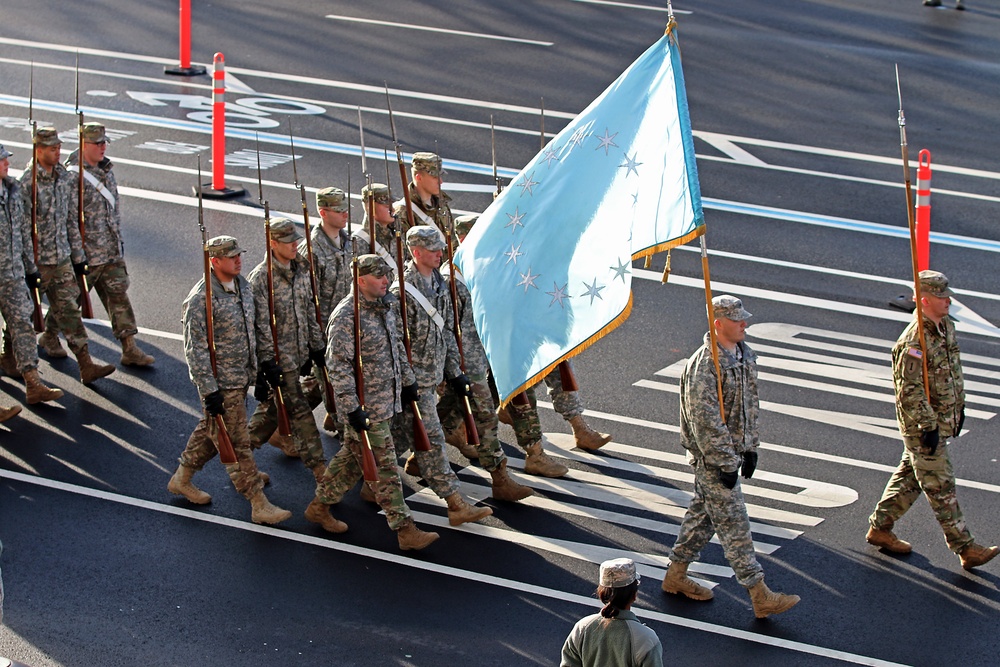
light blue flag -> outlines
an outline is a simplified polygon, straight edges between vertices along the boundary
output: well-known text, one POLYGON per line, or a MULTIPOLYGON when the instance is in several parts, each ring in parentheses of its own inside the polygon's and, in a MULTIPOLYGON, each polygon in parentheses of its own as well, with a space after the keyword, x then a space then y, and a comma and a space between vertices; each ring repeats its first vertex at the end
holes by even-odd
POLYGON ((503 401, 542 379, 558 363, 575 355, 620 324, 631 312, 631 260, 690 241, 703 231, 703 216, 688 109, 674 30, 655 43, 532 160, 481 216, 455 256, 471 290, 476 326, 485 348, 503 401))

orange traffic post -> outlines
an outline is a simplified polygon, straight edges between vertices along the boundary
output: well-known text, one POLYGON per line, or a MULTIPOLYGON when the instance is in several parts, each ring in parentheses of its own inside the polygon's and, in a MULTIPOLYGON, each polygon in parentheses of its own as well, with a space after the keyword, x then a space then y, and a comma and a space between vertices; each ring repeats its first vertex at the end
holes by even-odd
POLYGON ((223 53, 219 52, 214 54, 213 63, 214 63, 212 97, 212 179, 210 183, 203 185, 202 196, 206 198, 230 198, 245 195, 245 189, 241 186, 234 188, 226 188, 225 180, 225 62, 223 53))
POLYGON ((926 149, 919 151, 919 161, 917 173, 916 214, 915 226, 918 268, 921 271, 929 269, 929 239, 931 206, 930 202, 931 162, 931 153, 926 149))
POLYGON ((191 0, 180 0, 179 17, 179 67, 164 68, 166 74, 182 76, 192 76, 203 75, 207 73, 206 67, 198 65, 192 66, 191 61, 191 0))

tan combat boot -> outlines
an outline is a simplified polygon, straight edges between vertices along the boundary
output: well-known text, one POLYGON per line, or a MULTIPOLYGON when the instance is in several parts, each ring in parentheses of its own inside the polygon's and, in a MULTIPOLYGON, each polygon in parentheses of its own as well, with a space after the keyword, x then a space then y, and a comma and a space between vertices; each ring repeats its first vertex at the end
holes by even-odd
POLYGON ((20 413, 22 409, 20 405, 15 403, 13 406, 6 408, 0 408, 0 422, 4 422, 16 416, 20 413))
POLYGON ((476 460, 480 457, 478 451, 475 446, 468 442, 467 433, 464 423, 455 430, 450 433, 446 436, 446 442, 457 448, 463 456, 470 460, 476 460))
POLYGON ((568 420, 571 426, 576 440, 577 447, 586 450, 595 451, 612 440, 611 435, 594 431, 584 420, 582 415, 578 415, 568 420))
POLYGON ((415 454, 411 453, 406 460, 404 467, 404 472, 409 475, 416 477, 422 477, 419 464, 417 461, 415 454))
POLYGON ((525 448, 526 456, 524 468, 524 473, 532 475, 553 478, 563 477, 568 471, 568 467, 554 460, 545 453, 541 441, 538 441, 525 448))
POLYGON ((866 535, 866 541, 872 545, 886 550, 893 553, 902 554, 909 554, 912 550, 912 546, 910 543, 900 539, 888 528, 884 529, 877 529, 871 526, 866 535))
POLYGON ((201 505, 211 503, 211 496, 194 485, 191 480, 195 470, 182 464, 178 467, 176 471, 169 481, 167 488, 171 493, 183 496, 192 503, 201 505))
POLYGON ((67 352, 62 346, 57 333, 46 330, 38 337, 38 343, 49 358, 67 358, 67 352))
POLYGON ((711 590, 699 584, 687 576, 688 562, 671 561, 663 580, 661 587, 664 592, 674 594, 682 594, 690 599, 706 601, 713 599, 714 595, 711 590))
POLYGON ((502 501, 515 502, 530 496, 535 492, 529 487, 519 484, 511 478, 507 471, 507 461, 503 460, 497 468, 490 472, 492 479, 492 497, 497 500, 502 501))
POLYGON ((148 366, 154 364, 155 358, 143 352, 136 344, 133 336, 125 336, 121 341, 122 353, 120 363, 126 366, 148 366))
POLYGON ((365 502, 370 503, 377 504, 377 500, 374 492, 368 482, 362 481, 360 493, 360 498, 365 502))
POLYGON ((108 376, 116 370, 115 366, 110 364, 100 364, 94 362, 89 353, 88 347, 85 343, 75 354, 79 367, 82 384, 89 385, 96 380, 108 376))
POLYGON ((259 491, 249 499, 251 504, 252 510, 251 518, 254 523, 263 524, 276 524, 289 519, 292 515, 291 511, 285 510, 270 503, 263 491, 259 491))
POLYGON ((416 527, 412 519, 407 519, 396 531, 400 550, 421 550, 440 538, 437 532, 425 532, 416 527))
POLYGON ((325 504, 314 498, 307 507, 304 513, 304 517, 310 522, 318 524, 328 532, 337 534, 346 532, 349 526, 331 515, 329 505, 325 504))
POLYGON ((985 564, 994 558, 1000 551, 1000 547, 994 546, 986 547, 973 543, 964 548, 959 554, 962 566, 966 570, 970 570, 974 568, 985 564))
POLYGON ((3 349, 0 355, 0 368, 6 376, 17 377, 21 375, 18 369, 13 352, 13 345, 8 331, 3 331, 3 349))
POLYGON ((800 597, 796 595, 788 595, 770 591, 762 579, 758 584, 748 589, 751 599, 755 616, 759 618, 764 618, 770 615, 783 613, 793 607, 800 601, 800 597))
POLYGON ((296 447, 292 436, 287 436, 281 435, 276 429, 267 442, 282 451, 287 457, 294 458, 299 458, 299 454, 296 447))
POLYGON ((56 388, 51 388, 44 384, 40 378, 37 368, 32 368, 24 372, 23 376, 25 383, 26 402, 30 405, 60 399, 63 395, 63 390, 56 388))
POLYGON ((493 514, 492 509, 488 507, 484 507, 478 508, 469 504, 462 497, 459 492, 454 492, 445 499, 447 503, 449 524, 455 526, 468 522, 475 522, 493 514))

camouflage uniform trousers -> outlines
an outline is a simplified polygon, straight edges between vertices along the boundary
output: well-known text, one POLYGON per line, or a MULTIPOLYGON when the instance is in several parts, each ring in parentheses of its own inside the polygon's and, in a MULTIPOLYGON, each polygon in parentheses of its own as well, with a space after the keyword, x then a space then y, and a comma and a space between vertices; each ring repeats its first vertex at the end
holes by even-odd
MULTIPOLYGON (((309 375, 301 379, 303 391, 310 406, 313 410, 321 404, 325 404, 325 394, 322 377, 322 373, 314 365, 309 375)), ((342 432, 344 424, 340 419, 337 413, 334 405, 328 406, 324 405, 335 424, 336 429, 342 432)), ((334 396, 330 396, 331 402, 334 400, 334 396)))
POLYGON ((402 413, 393 417, 392 436, 398 456, 409 450, 412 450, 419 465, 422 477, 435 494, 444 499, 459 490, 459 480, 450 466, 445 449, 446 442, 436 408, 437 395, 434 387, 420 387, 418 405, 430 444, 430 451, 422 452, 414 450, 413 414, 409 406, 405 407, 402 413))
MULTIPOLYGON (((246 388, 239 390, 222 390, 225 411, 223 419, 237 457, 237 463, 224 466, 237 492, 249 499, 261 491, 264 486, 253 456, 248 433, 245 402, 246 388)), ((180 464, 195 470, 201 470, 205 464, 218 454, 216 421, 206 413, 190 436, 185 449, 179 459, 180 464)))
POLYGON ((584 406, 578 391, 567 391, 563 389, 559 370, 558 366, 544 378, 552 400, 554 409, 567 421, 583 414, 584 406))
POLYGON ((934 456, 925 455, 920 438, 904 437, 904 450, 900 463, 888 482, 881 498, 869 519, 870 525, 877 529, 889 529, 902 517, 921 494, 926 495, 932 510, 943 530, 949 549, 957 554, 975 540, 966 525, 957 500, 955 479, 947 448, 947 440, 942 437, 934 456))
MULTIPOLYGON (((473 396, 468 399, 479 437, 479 464, 486 470, 491 472, 497 469, 506 458, 498 437, 498 421, 495 404, 485 375, 468 375, 472 385, 473 396)), ((448 383, 443 383, 439 388, 440 397, 436 408, 444 433, 451 433, 464 425, 464 402, 454 392, 448 383)))
MULTIPOLYGON (((312 469, 318 465, 326 466, 327 462, 313 412, 298 379, 290 381, 286 373, 286 385, 281 389, 285 407, 291 425, 292 439, 301 460, 307 468, 312 469)), ((249 435, 251 444, 254 449, 261 447, 277 429, 278 422, 276 405, 273 397, 258 405, 249 421, 249 435)))
MULTIPOLYGON (((315 368, 311 375, 300 378, 302 391, 311 410, 313 410, 325 401, 321 381, 317 378, 315 368)), ((277 422, 273 424, 270 433, 265 433, 264 418, 263 414, 258 415, 257 410, 250 418, 250 427, 253 441, 262 443, 270 439, 276 430, 277 422)), ((333 414, 337 429, 342 431, 343 424, 337 419, 337 415, 333 414)))
POLYGON ((111 320, 113 333, 116 338, 120 340, 138 333, 135 315, 127 293, 130 282, 125 261, 120 258, 107 263, 91 267, 87 277, 89 285, 93 287, 111 320))
POLYGON ((0 313, 5 323, 3 333, 4 349, 12 349, 17 368, 22 373, 38 366, 38 355, 36 338, 31 320, 33 307, 27 290, 23 282, 19 281, 15 283, 7 282, 0 283, 0 313))
MULTIPOLYGON (((396 453, 391 432, 391 419, 372 424, 368 432, 368 438, 377 467, 377 481, 371 486, 377 502, 385 513, 389 527, 395 531, 412 515, 404 500, 396 453)), ((323 477, 317 485, 316 499, 325 504, 338 504, 344 496, 362 477, 362 446, 358 433, 347 425, 343 432, 343 445, 331 461, 323 477)))
MULTIPOLYGON (((522 406, 513 401, 509 402, 506 408, 511 420, 517 443, 521 448, 526 450, 529 446, 541 440, 543 436, 537 409, 537 400, 534 386, 524 391, 528 399, 528 404, 522 406)), ((491 372, 488 379, 491 395, 495 405, 499 405, 499 395, 491 372)))
POLYGON ((763 570, 755 555, 748 516, 740 484, 730 490, 723 485, 718 476, 718 469, 705 466, 703 462, 699 461, 694 464, 695 480, 694 495, 682 522, 678 536, 669 557, 673 561, 689 563, 697 559, 699 553, 709 542, 714 534, 718 534, 724 553, 740 584, 749 588, 764 580, 763 570))
POLYGON ((88 343, 86 331, 83 324, 79 301, 80 291, 71 262, 67 259, 62 263, 54 265, 42 265, 38 267, 42 278, 41 291, 48 297, 49 309, 45 318, 45 330, 53 333, 61 331, 64 335, 71 350, 76 353, 83 349, 88 343))

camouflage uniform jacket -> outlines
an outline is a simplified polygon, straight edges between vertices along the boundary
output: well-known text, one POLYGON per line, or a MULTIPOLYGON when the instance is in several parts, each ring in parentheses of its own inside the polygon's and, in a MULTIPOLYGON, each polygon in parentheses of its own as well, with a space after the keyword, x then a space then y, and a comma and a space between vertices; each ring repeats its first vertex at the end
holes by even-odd
POLYGON ((25 222, 19 184, 9 175, 0 182, 0 281, 23 283, 26 265, 33 264, 33 249, 31 237, 30 224, 25 222))
MULTIPOLYGON (((373 301, 359 297, 361 351, 366 409, 372 423, 388 420, 402 410, 400 389, 415 382, 414 373, 407 360, 398 323, 398 308, 395 296, 388 294, 383 298, 373 301)), ((349 293, 337 306, 328 324, 327 333, 328 340, 337 342, 328 346, 326 356, 331 383, 334 388, 336 404, 339 412, 345 416, 359 407, 354 368, 355 354, 353 293, 349 293)))
MULTIPOLYGON (((397 260, 397 246, 395 232, 396 226, 400 224, 398 217, 395 222, 389 225, 376 224, 376 240, 392 258, 391 262, 383 256, 393 270, 392 276, 396 274, 397 260)), ((366 254, 379 254, 371 246, 368 240, 359 236, 356 230, 352 238, 358 256, 366 254)), ((411 258, 404 241, 402 245, 403 249, 403 264, 411 258)), ((366 218, 361 229, 367 232, 369 228, 366 218)), ((405 235, 405 230, 401 233, 405 235)))
MULTIPOLYGON (((325 349, 322 330, 316 321, 307 259, 299 254, 286 269, 275 260, 273 264, 274 306, 282 371, 290 377, 297 377, 299 370, 309 358, 309 351, 325 349)), ((262 360, 275 358, 269 312, 267 269, 266 260, 255 267, 249 276, 257 309, 257 357, 262 360)))
MULTIPOLYGON (((37 198, 38 208, 36 219, 38 238, 38 265, 57 265, 68 259, 76 263, 84 262, 86 258, 83 250, 77 215, 77 195, 72 174, 60 164, 56 164, 51 174, 47 174, 40 166, 37 170, 37 198)), ((32 204, 31 169, 35 167, 33 160, 24 171, 20 179, 22 201, 27 225, 30 231, 32 204)), ((32 257, 30 266, 25 266, 29 273, 37 270, 32 257)))
POLYGON ((717 387, 717 376, 711 351, 709 336, 706 332, 703 346, 689 358, 680 380, 680 442, 689 452, 689 459, 703 459, 705 465, 729 472, 737 470, 741 463, 741 453, 757 449, 759 442, 758 421, 759 413, 756 355, 744 342, 738 343, 737 352, 739 359, 725 350, 721 345, 717 345, 722 376, 723 399, 726 419, 724 424, 720 414, 717 387))
MULTIPOLYGON (((335 307, 350 290, 352 281, 352 241, 345 231, 341 230, 339 234, 341 248, 336 247, 321 225, 317 225, 310 231, 316 281, 319 297, 320 313, 322 326, 325 327, 335 307)), ((300 256, 307 257, 306 239, 302 239, 298 248, 300 256)))
MULTIPOLYGON (((428 279, 423 278, 411 261, 405 266, 404 279, 415 286, 438 312, 444 321, 444 328, 439 327, 423 307, 408 293, 406 300, 407 322, 413 362, 413 368, 419 387, 436 387, 443 379, 455 377, 461 372, 457 347, 453 331, 454 321, 448 287, 440 273, 436 269, 428 279)), ((401 285, 397 282, 390 288, 398 298, 401 285)))
MULTIPOLYGON (((122 257, 124 247, 121 232, 121 203, 111 161, 104 157, 97 166, 86 166, 86 171, 105 187, 115 200, 114 207, 88 179, 84 178, 84 212, 85 230, 84 247, 89 264, 95 266, 106 264, 122 257)), ((79 165, 79 150, 75 150, 65 161, 66 167, 79 165)), ((78 174, 71 172, 71 178, 78 179, 78 174)))
POLYGON ((937 426, 942 437, 954 436, 965 401, 963 375, 954 325, 947 315, 939 326, 929 319, 924 318, 924 333, 928 369, 930 401, 925 394, 918 336, 915 318, 903 331, 892 350, 893 379, 895 388, 897 421, 902 435, 913 437, 937 426))
POLYGON ((208 344, 204 278, 197 283, 184 301, 182 319, 185 357, 188 365, 190 378, 202 397, 217 390, 244 390, 255 380, 257 367, 254 327, 256 314, 253 292, 246 278, 238 275, 235 281, 236 292, 227 292, 213 273, 211 277, 214 333, 217 367, 217 376, 212 372, 208 344))
MULTIPOLYGON (((451 197, 442 191, 438 196, 432 196, 431 206, 425 206, 421 199, 414 183, 410 182, 408 189, 408 196, 412 205, 414 221, 414 225, 429 224, 421 217, 420 212, 435 223, 442 232, 446 230, 451 231, 453 227, 453 220, 450 205, 451 197)), ((394 202, 394 212, 398 220, 404 221, 402 232, 405 239, 405 233, 411 226, 407 218, 405 202, 403 199, 394 202)))
MULTIPOLYGON (((489 370, 488 359, 483 345, 476 329, 473 314, 471 293, 459 273, 459 277, 455 282, 457 297, 460 330, 466 373, 471 376, 485 377, 489 370)), ((447 264, 445 264, 443 273, 446 283, 450 284, 451 278, 447 264)))

